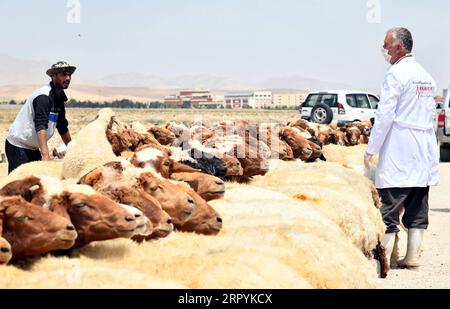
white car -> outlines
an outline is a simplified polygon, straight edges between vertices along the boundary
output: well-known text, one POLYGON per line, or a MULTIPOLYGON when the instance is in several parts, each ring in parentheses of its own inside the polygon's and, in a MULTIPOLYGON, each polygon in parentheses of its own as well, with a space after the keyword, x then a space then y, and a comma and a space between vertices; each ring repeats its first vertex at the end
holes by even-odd
POLYGON ((330 90, 328 91, 324 91, 310 92, 307 96, 305 101, 301 107, 301 118, 313 122, 321 124, 328 124, 333 123, 339 125, 345 124, 346 122, 361 121, 366 121, 374 119, 380 98, 377 95, 363 91, 338 90, 334 91, 330 90))

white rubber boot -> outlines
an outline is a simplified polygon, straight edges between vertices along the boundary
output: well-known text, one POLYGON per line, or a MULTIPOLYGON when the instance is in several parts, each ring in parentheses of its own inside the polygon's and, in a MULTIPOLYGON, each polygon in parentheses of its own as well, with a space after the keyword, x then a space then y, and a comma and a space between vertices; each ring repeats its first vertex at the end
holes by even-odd
POLYGON ((397 265, 398 253, 398 238, 399 240, 397 233, 388 233, 387 235, 386 233, 381 243, 384 248, 385 248, 386 252, 386 257, 389 262, 391 267, 395 267, 397 265))
POLYGON ((407 252, 404 259, 398 261, 398 265, 401 267, 420 267, 420 251, 423 238, 425 230, 424 229, 410 228, 408 231, 407 252))

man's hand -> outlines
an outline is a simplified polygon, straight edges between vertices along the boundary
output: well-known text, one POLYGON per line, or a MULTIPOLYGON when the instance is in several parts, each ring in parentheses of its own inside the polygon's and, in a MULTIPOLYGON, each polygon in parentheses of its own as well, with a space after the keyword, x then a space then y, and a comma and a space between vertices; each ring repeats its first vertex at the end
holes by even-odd
POLYGON ((42 161, 51 161, 52 160, 49 155, 44 156, 43 154, 42 157, 42 161))
POLYGON ((68 130, 65 134, 61 135, 61 137, 63 141, 66 146, 70 143, 72 139, 71 138, 70 132, 68 130))
POLYGON ((370 167, 370 162, 373 157, 374 156, 366 151, 364 155, 364 164, 366 169, 369 169, 370 167))

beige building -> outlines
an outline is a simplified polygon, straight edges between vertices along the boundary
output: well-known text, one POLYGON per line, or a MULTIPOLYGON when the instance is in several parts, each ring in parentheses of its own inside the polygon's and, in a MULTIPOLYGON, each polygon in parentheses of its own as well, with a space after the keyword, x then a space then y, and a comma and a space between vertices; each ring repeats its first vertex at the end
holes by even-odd
POLYGON ((272 102, 273 102, 272 97, 272 92, 268 91, 256 91, 252 92, 245 92, 225 93, 224 98, 225 106, 230 108, 243 108, 247 107, 256 108, 262 108, 271 106, 272 102))
POLYGON ((276 106, 287 106, 289 107, 300 106, 301 103, 303 103, 306 97, 307 93, 303 93, 285 93, 273 94, 273 105, 276 106))

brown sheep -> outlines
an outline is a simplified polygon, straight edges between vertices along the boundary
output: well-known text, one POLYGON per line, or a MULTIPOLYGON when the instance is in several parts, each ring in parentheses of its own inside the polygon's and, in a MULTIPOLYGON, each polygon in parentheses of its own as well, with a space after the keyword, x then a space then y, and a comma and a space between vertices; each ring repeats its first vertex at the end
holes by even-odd
POLYGON ((13 258, 16 260, 36 256, 56 250, 63 250, 71 248, 74 244, 77 237, 77 233, 75 228, 69 220, 39 206, 30 203, 18 196, 12 197, 2 197, 0 203, 0 234, 11 245, 13 258))
POLYGON ((330 133, 329 138, 329 142, 332 144, 340 145, 341 146, 345 146, 347 142, 347 138, 345 132, 340 129, 333 129, 330 133))
POLYGON ((80 179, 80 183, 93 187, 95 190, 104 194, 116 202, 129 205, 135 207, 141 211, 149 218, 153 225, 153 233, 143 238, 139 236, 134 236, 132 240, 146 240, 165 237, 173 231, 172 220, 168 214, 163 210, 161 205, 155 198, 143 191, 127 185, 120 183, 123 178, 123 168, 120 162, 111 162, 91 172, 80 179), (107 174, 106 178, 103 173, 107 174))
POLYGON ((11 260, 12 256, 12 251, 11 246, 4 238, 0 237, 0 265, 5 264, 6 264, 11 260))
POLYGON ((218 178, 204 173, 198 172, 192 173, 173 173, 170 178, 172 179, 185 182, 189 184, 194 183, 193 190, 197 193, 204 199, 207 201, 209 201, 222 198, 225 193, 225 184, 222 180, 218 178))
POLYGON ((196 208, 191 217, 187 221, 182 224, 175 224, 176 229, 186 232, 193 232, 201 234, 210 235, 215 235, 219 233, 222 228, 223 221, 217 211, 213 208, 195 192, 189 188, 184 184, 177 185, 180 190, 184 191, 191 196, 194 200, 196 204, 196 208))
POLYGON ((168 213, 172 219, 174 225, 180 225, 187 221, 191 216, 196 206, 193 198, 184 192, 180 191, 178 187, 168 180, 159 178, 155 175, 151 173, 142 173, 138 179, 138 186, 157 200, 161 205, 164 211, 168 213))
POLYGON ((352 127, 354 126, 351 127, 343 128, 344 132, 346 135, 346 146, 354 146, 359 144, 360 137, 361 135, 361 131, 357 128, 359 127, 352 127))
POLYGON ((135 152, 133 156, 130 161, 134 166, 141 168, 153 168, 155 172, 159 173, 161 175, 165 178, 170 178, 170 170, 171 166, 170 153, 153 147, 153 146, 146 145, 138 148, 135 152))
POLYGON ((57 196, 54 196, 51 200, 49 209, 60 215, 70 219, 73 222, 78 233, 78 237, 76 243, 77 248, 83 246, 93 241, 98 241, 119 238, 129 238, 134 234, 136 227, 136 221, 133 215, 132 215, 111 199, 93 190, 91 191, 84 188, 85 193, 73 192, 70 189, 57 196))
POLYGON ((168 214, 163 210, 159 202, 153 197, 145 192, 132 188, 111 186, 109 187, 102 188, 101 192, 117 202, 129 205, 135 207, 140 210, 149 218, 153 225, 153 232, 149 235, 144 237, 142 236, 133 236, 132 239, 139 242, 146 240, 161 238, 168 236, 173 230, 172 220, 168 214))
POLYGON ((236 157, 240 162, 242 166, 243 170, 243 175, 230 177, 229 179, 242 183, 246 183, 250 181, 253 176, 261 175, 262 176, 266 174, 269 168, 268 161, 262 157, 259 153, 247 145, 234 145, 233 150, 227 155, 232 155, 236 157))
POLYGON ((294 154, 292 148, 284 141, 279 138, 279 134, 275 132, 269 127, 268 129, 259 131, 259 140, 265 142, 271 151, 271 159, 278 159, 286 161, 293 160, 294 158, 294 154))
POLYGON ((227 167, 227 172, 226 176, 242 176, 244 172, 244 171, 240 162, 236 157, 224 154, 218 157, 223 160, 225 163, 227 167))
POLYGON ((136 227, 136 222, 134 217, 115 202, 102 194, 95 192, 92 188, 85 186, 74 185, 56 190, 59 184, 59 180, 55 178, 42 176, 38 177, 31 176, 22 180, 14 181, 1 189, 11 195, 19 195, 36 205, 47 208, 53 212, 71 221, 75 227, 78 234, 75 246, 83 246, 90 242, 118 238, 122 237, 127 238, 131 237, 136 227))
POLYGON ((157 126, 152 126, 147 132, 152 133, 155 138, 160 144, 165 146, 170 145, 174 142, 176 138, 175 134, 170 131, 170 130, 163 127, 157 126))
POLYGON ((295 158, 299 158, 303 161, 307 161, 311 156, 313 154, 313 150, 309 142, 305 137, 301 136, 295 128, 285 127, 280 132, 280 136, 282 140, 283 140, 292 148, 295 158))

